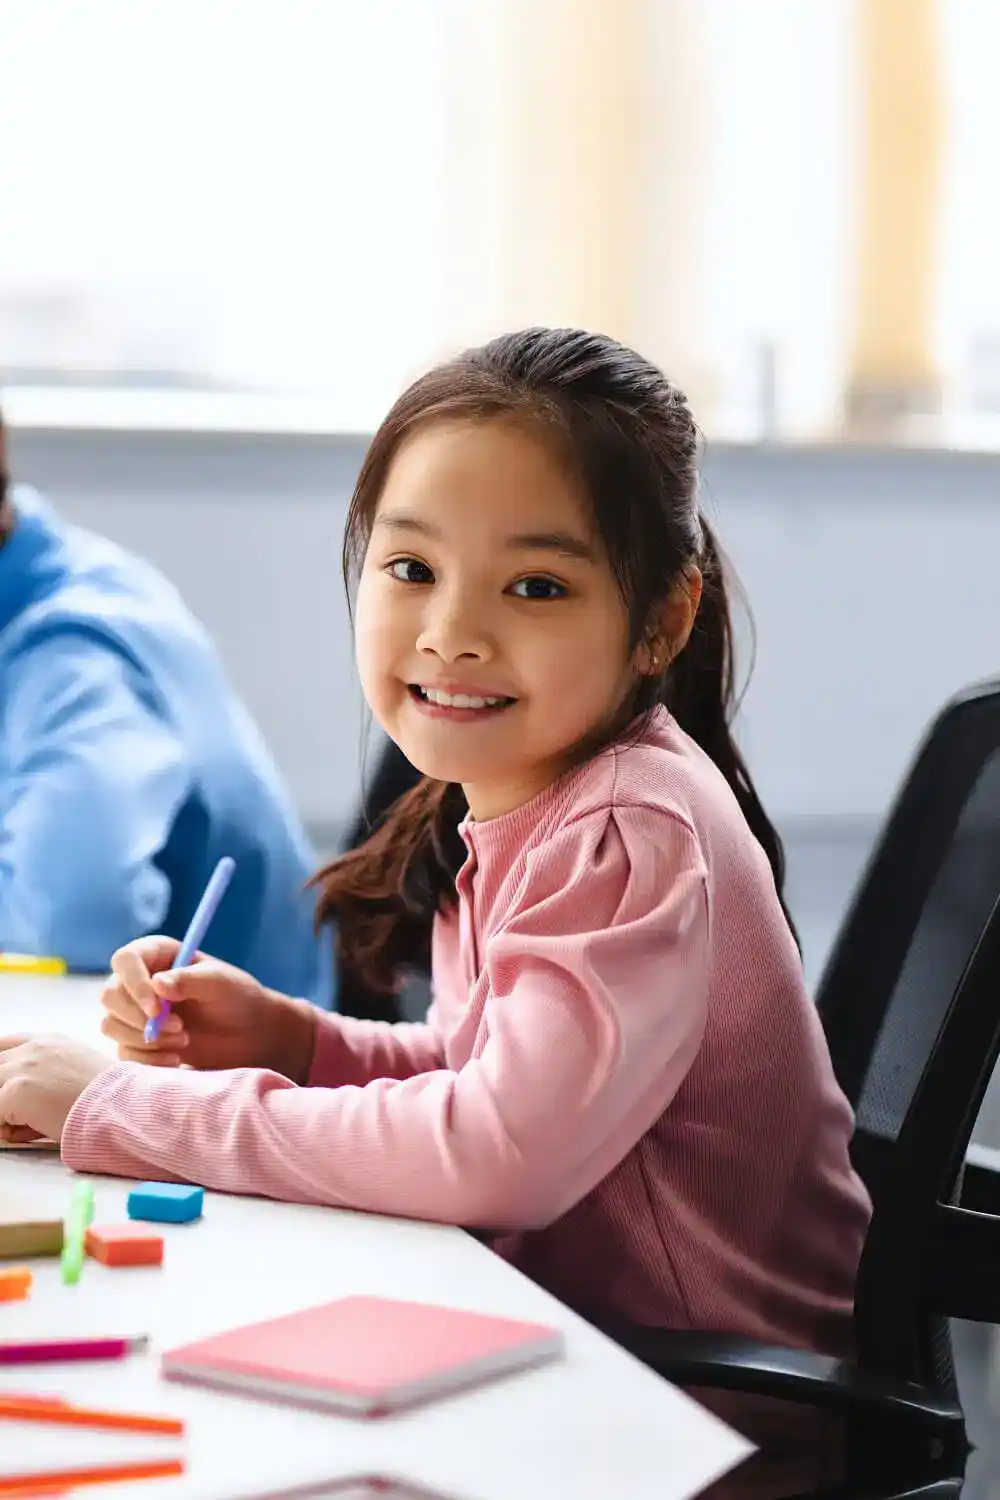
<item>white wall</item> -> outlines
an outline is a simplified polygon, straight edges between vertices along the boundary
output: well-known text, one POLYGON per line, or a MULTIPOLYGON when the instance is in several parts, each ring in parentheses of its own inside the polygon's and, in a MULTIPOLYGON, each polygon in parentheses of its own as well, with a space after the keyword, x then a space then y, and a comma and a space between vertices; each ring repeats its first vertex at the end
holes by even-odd
MULTIPOLYGON (((758 660, 741 729, 766 804, 786 827, 818 821, 866 831, 880 815, 924 725, 946 696, 970 681, 1000 672, 1000 455, 717 447, 706 458, 704 499, 746 586, 758 627, 758 660)), ((236 682, 257 714, 308 821, 326 827, 348 816, 358 794, 362 716, 339 574, 339 546, 346 501, 364 447, 361 438, 290 438, 20 433, 11 440, 17 477, 43 487, 71 520, 99 529, 152 558, 175 580, 217 640, 236 682)))

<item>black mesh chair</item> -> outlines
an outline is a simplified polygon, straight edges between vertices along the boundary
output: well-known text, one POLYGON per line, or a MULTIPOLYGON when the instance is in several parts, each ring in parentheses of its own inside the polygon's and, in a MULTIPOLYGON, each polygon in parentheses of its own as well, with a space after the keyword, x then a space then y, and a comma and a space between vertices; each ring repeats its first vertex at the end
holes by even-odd
POLYGON ((1000 684, 991 684, 968 691, 948 705, 930 728, 885 825, 829 960, 817 997, 838 1078, 857 1114, 853 1159, 872 1196, 875 1210, 861 1265, 855 1307, 856 1358, 848 1362, 766 1348, 736 1338, 616 1327, 606 1330, 661 1373, 680 1383, 763 1393, 847 1410, 854 1454, 871 1459, 870 1437, 898 1437, 903 1447, 954 1467, 967 1443, 951 1356, 948 1317, 1000 1322, 1000 1196, 997 1173, 963 1161, 1000 1046, 1000 684))
POLYGON ((956 1205, 968 1141, 1000 1048, 1000 905, 998 901, 917 1068, 906 1038, 876 1048, 861 1090, 879 1101, 867 1125, 857 1124, 856 1161, 873 1196, 874 1211, 859 1270, 854 1313, 855 1353, 851 1361, 766 1346, 738 1337, 601 1324, 604 1330, 665 1377, 687 1386, 746 1391, 845 1411, 848 1419, 848 1453, 860 1479, 876 1459, 899 1454, 948 1467, 961 1462, 967 1450, 965 1424, 955 1384, 947 1322, 952 1317, 1000 1322, 1000 1218, 956 1205), (916 1070, 915 1085, 906 1097, 896 1077, 916 1070))
MULTIPOLYGON (((1000 681, 966 691, 946 705, 928 730, 886 820, 830 954, 816 996, 838 1079, 853 1107, 865 1109, 863 1093, 875 1047, 893 1042, 892 1027, 902 1024, 911 1040, 920 1033, 913 1057, 917 1066, 1000 892, 1000 681)), ((911 1065, 899 1085, 905 1088, 916 1082, 911 1065)))
MULTIPOLYGON (((913 1085, 922 1056, 1000 890, 1000 681, 972 687, 949 703, 929 728, 886 821, 832 949, 818 989, 817 1000, 837 1076, 862 1125, 877 1126, 881 1111, 895 1102, 883 1097, 888 1087, 897 1095, 913 1085), (896 1054, 892 1084, 881 1069, 867 1088, 874 1049, 889 1046, 896 1054)), ((963 1205, 1000 1213, 1000 1174, 981 1161, 967 1163, 962 1185, 963 1205)))

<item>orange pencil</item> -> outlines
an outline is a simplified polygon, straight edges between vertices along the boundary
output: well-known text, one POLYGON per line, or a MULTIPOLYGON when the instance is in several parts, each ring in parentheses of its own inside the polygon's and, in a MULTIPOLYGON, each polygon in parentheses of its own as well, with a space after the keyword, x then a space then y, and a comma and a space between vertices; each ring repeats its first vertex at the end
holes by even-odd
POLYGON ((50 1474, 28 1475, 0 1475, 0 1496, 54 1495, 65 1493, 67 1488, 91 1484, 119 1482, 180 1475, 184 1472, 184 1463, 177 1459, 140 1462, 130 1461, 122 1464, 74 1470, 54 1471, 50 1474))
POLYGON ((70 1494, 63 1480, 52 1480, 44 1477, 40 1479, 27 1481, 19 1480, 12 1481, 18 1487, 12 1488, 7 1487, 9 1480, 4 1476, 0 1485, 0 1493, 6 1497, 37 1496, 41 1495, 50 1496, 64 1496, 70 1494))
POLYGON ((38 1482, 30 1481, 30 1487, 22 1487, 8 1488, 5 1480, 0 1493, 6 1497, 19 1497, 44 1496, 52 1497, 59 1496, 68 1496, 71 1492, 65 1488, 63 1481, 53 1482, 44 1479, 38 1482))
POLYGON ((184 1423, 179 1419, 141 1414, 95 1410, 36 1399, 8 1398, 0 1394, 0 1418, 14 1418, 30 1421, 147 1433, 181 1435, 184 1431, 184 1423))

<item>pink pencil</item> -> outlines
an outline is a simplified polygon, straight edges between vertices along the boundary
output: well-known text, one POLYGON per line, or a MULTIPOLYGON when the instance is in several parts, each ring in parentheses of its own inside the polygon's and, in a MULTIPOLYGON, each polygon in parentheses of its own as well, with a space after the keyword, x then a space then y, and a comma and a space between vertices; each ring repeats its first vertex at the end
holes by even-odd
POLYGON ((71 1339, 26 1343, 0 1342, 0 1366, 20 1364, 124 1358, 133 1353, 145 1351, 149 1344, 148 1335, 131 1338, 71 1339))

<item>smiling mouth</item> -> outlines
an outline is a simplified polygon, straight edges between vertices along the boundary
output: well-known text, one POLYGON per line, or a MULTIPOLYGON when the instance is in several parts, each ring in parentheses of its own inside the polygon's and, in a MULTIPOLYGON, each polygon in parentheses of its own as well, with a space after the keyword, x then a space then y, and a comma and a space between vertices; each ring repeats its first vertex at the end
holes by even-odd
POLYGON ((408 691, 415 701, 431 710, 438 710, 444 713, 478 714, 486 715, 499 713, 515 704, 517 699, 506 696, 482 696, 459 693, 452 694, 415 684, 408 684, 408 691))

